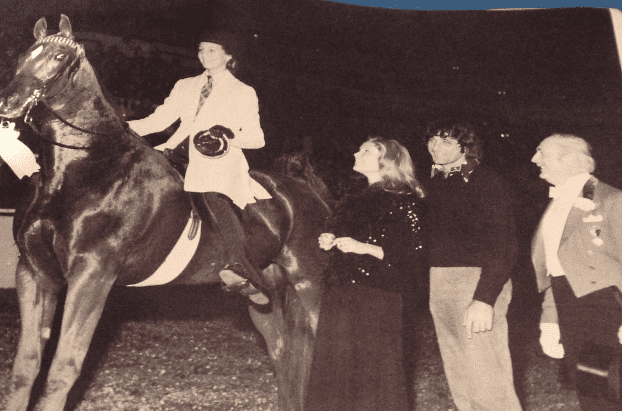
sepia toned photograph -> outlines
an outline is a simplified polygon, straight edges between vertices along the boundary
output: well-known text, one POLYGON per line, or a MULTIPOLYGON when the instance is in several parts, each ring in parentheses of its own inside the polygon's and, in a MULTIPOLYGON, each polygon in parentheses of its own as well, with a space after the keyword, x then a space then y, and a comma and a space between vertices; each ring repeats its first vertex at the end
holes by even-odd
POLYGON ((612 5, 515 8, 484 4, 370 4, 315 0, 43 0, 0 0, 0 349, 0 409, 10 411, 162 411, 167 410, 350 411, 620 411, 622 407, 622 12, 612 5))

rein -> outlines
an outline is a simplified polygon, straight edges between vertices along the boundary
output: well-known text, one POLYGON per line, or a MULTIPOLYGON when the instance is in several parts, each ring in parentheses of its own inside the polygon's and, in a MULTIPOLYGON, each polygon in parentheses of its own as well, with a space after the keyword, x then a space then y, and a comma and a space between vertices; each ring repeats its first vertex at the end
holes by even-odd
MULTIPOLYGON (((33 101, 30 106, 24 118, 24 122, 30 126, 41 139, 51 144, 64 148, 82 150, 90 150, 95 149, 95 147, 83 146, 76 146, 68 145, 51 140, 47 138, 42 134, 34 123, 32 117, 30 116, 30 112, 40 101, 46 109, 56 118, 64 124, 74 129, 87 134, 110 137, 114 137, 116 135, 87 130, 70 123, 62 117, 44 101, 38 88, 29 99, 33 101)), ((127 130, 129 126, 126 122, 123 129, 127 130)))
MULTIPOLYGON (((29 109, 23 121, 30 126, 40 138, 47 142, 64 148, 88 150, 95 149, 95 147, 83 146, 74 146, 68 145, 51 140, 43 136, 34 123, 32 118, 29 114, 31 109, 40 101, 47 110, 56 118, 64 124, 74 129, 89 134, 110 137, 116 136, 113 134, 104 133, 87 130, 72 124, 63 118, 42 99, 34 96, 34 102, 29 109)), ((123 129, 127 130, 129 126, 126 122, 123 129)))
POLYGON ((42 102, 44 107, 48 109, 55 117, 63 123, 79 131, 84 132, 90 134, 102 135, 101 133, 97 133, 86 130, 71 124, 65 120, 42 100, 35 97, 34 101, 25 116, 24 122, 29 125, 42 140, 48 143, 61 147, 70 149, 85 150, 91 150, 95 147, 83 146, 74 146, 68 145, 51 140, 45 137, 39 130, 37 126, 33 123, 33 119, 30 115, 30 110, 40 101, 42 102))
MULTIPOLYGON (((95 135, 111 137, 115 135, 106 133, 98 132, 87 130, 70 123, 64 119, 42 99, 40 101, 49 112, 60 121, 66 125, 67 125, 74 129, 88 134, 95 135)), ((127 129, 127 126, 124 127, 127 129)))

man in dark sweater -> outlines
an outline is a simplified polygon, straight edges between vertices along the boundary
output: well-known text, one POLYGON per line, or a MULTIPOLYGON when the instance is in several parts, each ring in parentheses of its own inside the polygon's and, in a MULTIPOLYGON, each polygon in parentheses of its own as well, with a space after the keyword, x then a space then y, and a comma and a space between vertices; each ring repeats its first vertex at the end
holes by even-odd
POLYGON ((511 411, 522 410, 515 392, 508 342, 508 328, 506 316, 512 293, 510 275, 517 253, 517 247, 510 189, 507 183, 490 169, 480 164, 481 150, 478 138, 471 128, 459 125, 436 123, 428 129, 427 139, 428 149, 434 162, 428 197, 429 210, 430 292, 430 305, 449 387, 455 404, 460 411, 511 411))

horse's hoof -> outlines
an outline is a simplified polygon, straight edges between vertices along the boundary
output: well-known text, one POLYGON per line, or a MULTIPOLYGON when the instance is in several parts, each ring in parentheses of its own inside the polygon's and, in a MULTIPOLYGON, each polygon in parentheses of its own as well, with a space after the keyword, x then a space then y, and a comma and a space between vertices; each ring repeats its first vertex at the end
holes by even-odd
POLYGON ((237 292, 245 296, 248 296, 253 303, 260 305, 267 305, 270 301, 268 297, 254 286, 248 279, 242 277, 232 270, 222 270, 219 274, 222 281, 222 290, 229 292, 237 292))

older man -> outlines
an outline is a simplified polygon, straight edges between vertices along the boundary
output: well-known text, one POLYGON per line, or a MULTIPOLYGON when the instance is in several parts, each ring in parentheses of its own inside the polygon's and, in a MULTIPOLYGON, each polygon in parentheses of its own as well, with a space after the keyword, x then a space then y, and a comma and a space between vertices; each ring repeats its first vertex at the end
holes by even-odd
MULTIPOLYGON (((532 258, 540 292, 545 292, 540 328, 541 334, 540 342, 545 353, 554 358, 566 357, 572 384, 577 384, 577 365, 582 354, 590 344, 595 343, 601 346, 619 348, 617 333, 622 321, 622 313, 617 294, 622 287, 622 191, 601 182, 592 175, 595 165, 589 144, 575 135, 555 134, 541 141, 532 160, 541 170, 540 177, 553 185, 550 192, 552 200, 544 214, 532 245, 532 258)), ((617 405, 603 398, 597 399, 579 396, 582 410, 595 410, 619 409, 617 405)))

